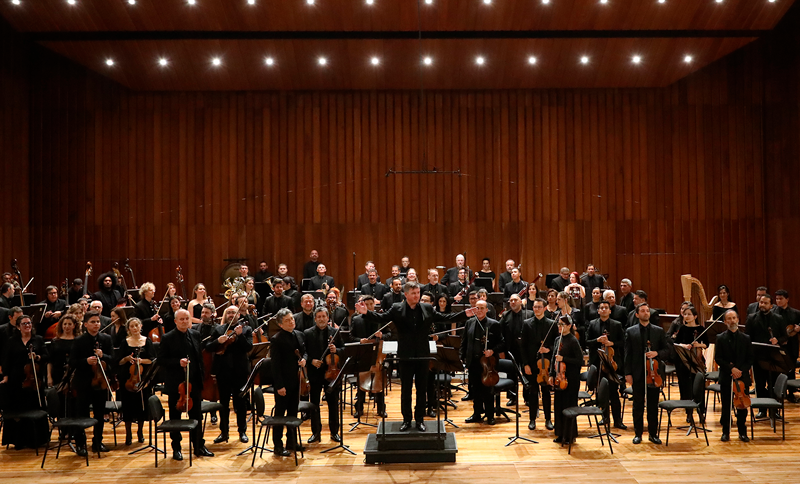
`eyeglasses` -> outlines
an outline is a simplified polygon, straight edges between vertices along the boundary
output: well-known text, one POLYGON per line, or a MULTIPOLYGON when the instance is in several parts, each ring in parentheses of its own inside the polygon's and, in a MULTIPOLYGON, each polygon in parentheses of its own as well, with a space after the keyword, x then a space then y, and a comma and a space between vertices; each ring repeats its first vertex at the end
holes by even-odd
POLYGON ((28 321, 20 323, 20 326, 32 326, 32 322, 28 321))

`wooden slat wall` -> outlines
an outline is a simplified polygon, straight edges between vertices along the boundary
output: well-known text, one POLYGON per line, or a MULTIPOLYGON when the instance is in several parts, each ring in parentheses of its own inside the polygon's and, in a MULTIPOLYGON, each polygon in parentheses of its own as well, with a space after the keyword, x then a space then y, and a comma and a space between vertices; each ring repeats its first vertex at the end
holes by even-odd
POLYGON ((359 274, 366 259, 374 259, 384 278, 405 253, 417 268, 452 264, 456 253, 466 251, 473 268, 487 255, 499 271, 505 258, 522 259, 526 275, 594 263, 616 281, 625 276, 650 293, 655 304, 672 310, 681 298, 678 275, 689 271, 711 286, 728 283, 742 302, 766 276, 762 165, 762 86, 757 76, 739 75, 761 65, 757 49, 745 49, 666 89, 497 91, 397 92, 296 92, 134 93, 39 48, 31 104, 34 135, 31 165, 33 267, 39 284, 80 276, 87 258, 106 271, 112 261, 130 258, 139 283, 152 279, 160 287, 173 278, 175 265, 182 263, 189 287, 200 280, 216 288, 226 257, 287 263, 296 276, 311 247, 319 249, 338 285, 352 286, 354 251, 359 274), (387 170, 433 169, 461 171, 463 175, 386 175, 387 170))

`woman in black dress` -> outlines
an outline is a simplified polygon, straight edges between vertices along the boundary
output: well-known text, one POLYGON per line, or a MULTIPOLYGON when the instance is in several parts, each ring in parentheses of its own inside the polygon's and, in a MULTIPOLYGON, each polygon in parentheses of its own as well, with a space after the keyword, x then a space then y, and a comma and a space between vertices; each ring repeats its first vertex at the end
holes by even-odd
MULTIPOLYGON (((57 327, 57 337, 51 341, 48 351, 50 358, 47 368, 47 378, 48 386, 58 388, 67 374, 69 357, 75 338, 81 334, 79 323, 73 315, 69 314, 65 314, 59 321, 57 327)), ((62 408, 71 408, 71 398, 67 398, 63 403, 62 408)), ((61 416, 69 415, 69 411, 65 411, 61 416)), ((65 391, 68 397, 71 392, 65 391)), ((64 400, 64 394, 62 394, 62 400, 64 400)))
POLYGON ((123 308, 119 307, 113 309, 111 313, 111 324, 104 328, 104 332, 112 337, 112 343, 114 348, 119 348, 123 341, 127 336, 127 330, 126 330, 128 318, 123 308))
POLYGON ((558 293, 556 300, 558 310, 553 319, 556 317, 567 316, 578 333, 579 344, 580 343, 582 347, 585 340, 585 325, 583 315, 581 311, 572 307, 572 300, 566 292, 564 291, 558 293))
POLYGON ((162 317, 163 325, 163 329, 165 334, 171 331, 176 328, 175 321, 175 312, 181 308, 181 298, 178 296, 174 296, 168 300, 169 308, 165 315, 162 317))
MULTIPOLYGON (((19 333, 11 337, 6 343, 2 366, 4 377, 2 381, 6 399, 3 410, 10 413, 41 408, 45 406, 43 391, 49 357, 43 337, 34 334, 31 318, 26 315, 21 315, 17 322, 19 333), (35 369, 36 379, 32 378, 35 369)), ((16 449, 38 447, 46 443, 48 434, 48 423, 46 419, 34 420, 6 418, 4 422, 2 445, 14 445, 16 449)))
POLYGON ((712 311, 712 319, 716 320, 726 312, 729 310, 733 310, 734 312, 738 312, 738 309, 735 303, 730 299, 730 289, 725 285, 723 284, 718 287, 718 295, 719 301, 714 304, 712 311))
POLYGON ((193 324, 201 324, 202 322, 201 316, 203 304, 208 301, 207 292, 204 283, 197 283, 193 289, 193 298, 188 304, 188 310, 193 324))
POLYGON ((127 336, 116 351, 114 358, 116 363, 119 388, 117 395, 123 406, 123 419, 125 423, 126 433, 125 445, 132 445, 132 422, 138 422, 137 436, 140 443, 144 443, 143 424, 146 419, 145 403, 152 393, 149 389, 138 391, 132 391, 125 385, 131 377, 131 367, 140 377, 144 372, 145 366, 151 364, 155 354, 154 346, 149 339, 141 335, 142 324, 138 318, 131 318, 127 323, 127 336), (138 360, 139 366, 135 365, 138 360))
MULTIPOLYGON (((706 334, 701 335, 705 328, 699 324, 697 309, 693 306, 688 306, 683 311, 683 324, 674 334, 674 345, 682 347, 693 352, 698 351, 702 352, 708 346, 708 339, 706 334)), ((678 361, 675 366, 678 379, 681 400, 692 400, 694 372, 687 367, 682 361, 678 361)), ((692 410, 688 410, 687 416, 691 414, 692 410)))
POLYGON ((550 368, 551 384, 554 390, 554 400, 553 400, 555 419, 554 429, 556 437, 555 443, 568 443, 570 439, 574 440, 577 435, 577 422, 573 418, 571 429, 566 428, 565 421, 562 413, 564 409, 577 406, 578 402, 578 395, 581 383, 580 374, 583 361, 583 354, 579 343, 573 333, 573 324, 567 318, 558 320, 559 337, 555 339, 554 345, 551 351, 551 364, 550 368), (562 390, 559 385, 555 385, 555 378, 558 371, 557 364, 565 365, 564 372, 567 382, 566 388, 562 390))

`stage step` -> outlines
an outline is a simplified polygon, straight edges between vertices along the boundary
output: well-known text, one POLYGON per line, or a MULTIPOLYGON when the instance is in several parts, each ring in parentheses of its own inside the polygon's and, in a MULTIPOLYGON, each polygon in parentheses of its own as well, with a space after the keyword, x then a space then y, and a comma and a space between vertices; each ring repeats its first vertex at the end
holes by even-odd
POLYGON ((367 464, 386 463, 443 462, 456 462, 457 445, 454 433, 445 432, 444 422, 438 422, 441 433, 436 432, 437 422, 426 422, 428 427, 425 432, 420 432, 414 427, 405 432, 400 432, 399 428, 402 422, 385 422, 385 433, 382 421, 375 434, 368 435, 364 451, 367 464))

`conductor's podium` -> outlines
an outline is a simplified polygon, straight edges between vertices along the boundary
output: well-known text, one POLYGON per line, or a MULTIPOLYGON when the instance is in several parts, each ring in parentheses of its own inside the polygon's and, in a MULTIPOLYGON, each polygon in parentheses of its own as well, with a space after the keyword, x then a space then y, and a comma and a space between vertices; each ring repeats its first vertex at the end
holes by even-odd
POLYGON ((455 435, 451 432, 445 432, 444 421, 426 421, 426 432, 419 432, 414 425, 407 431, 401 433, 399 429, 402 423, 398 421, 383 421, 378 424, 377 433, 368 435, 364 450, 367 464, 392 463, 455 462, 458 450, 455 435))

